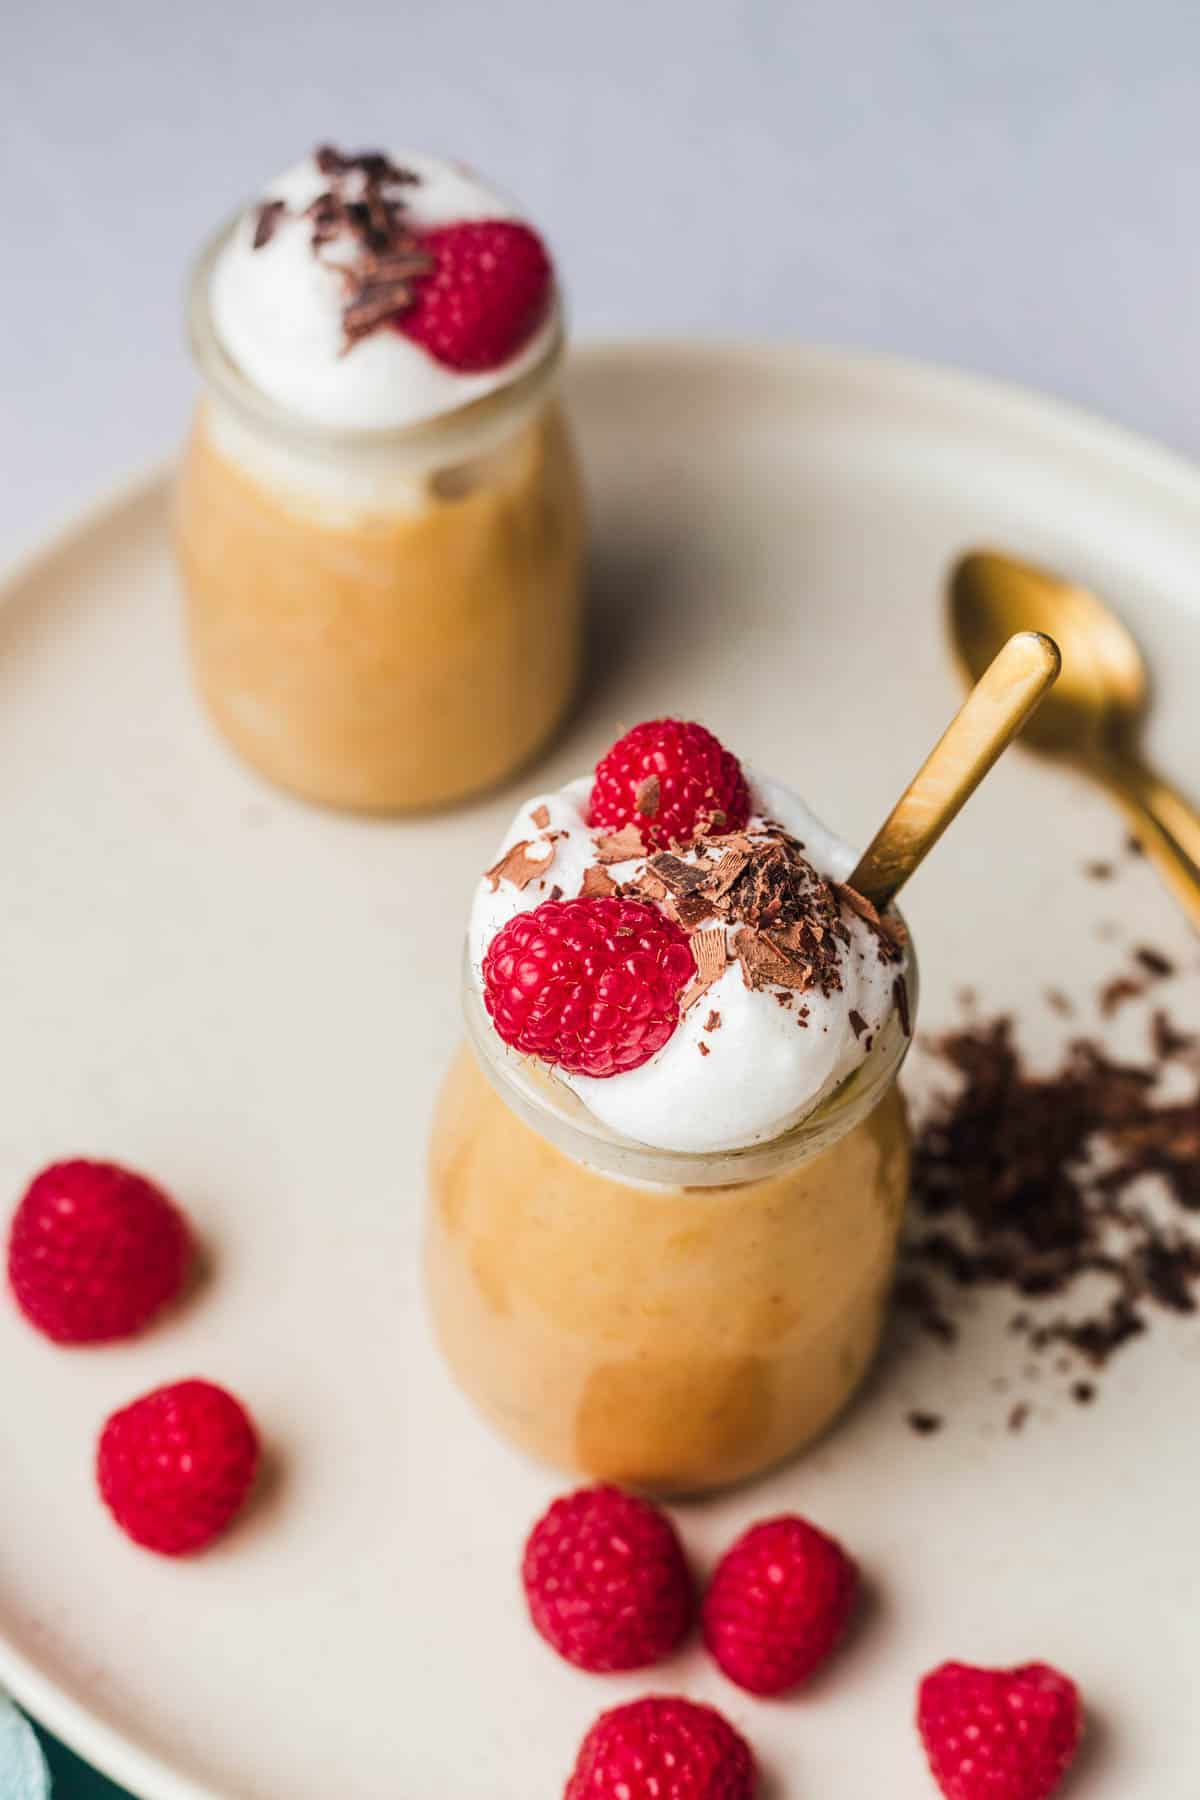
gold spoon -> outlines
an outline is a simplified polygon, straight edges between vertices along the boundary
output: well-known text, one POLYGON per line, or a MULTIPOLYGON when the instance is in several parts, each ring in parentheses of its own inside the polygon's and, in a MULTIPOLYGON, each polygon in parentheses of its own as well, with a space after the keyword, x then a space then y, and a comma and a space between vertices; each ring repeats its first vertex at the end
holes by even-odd
POLYGON ((1041 632, 1020 631, 1006 640, 986 663, 970 695, 882 825, 851 876, 849 884, 882 912, 928 853, 1002 753, 1035 712, 1059 674, 1061 658, 1055 641, 1041 632))
POLYGON ((949 590, 950 635, 967 674, 974 678, 1011 631, 1027 627, 1051 632, 1062 648, 1063 672, 1052 700, 1039 714, 1024 740, 1030 748, 1063 761, 1102 784, 1123 808, 1137 836, 1196 927, 1200 929, 1200 814, 1146 764, 1137 747, 1137 730, 1146 705, 1149 680, 1137 644, 1120 620, 1089 590, 995 552, 976 551, 963 557, 952 573, 949 590))

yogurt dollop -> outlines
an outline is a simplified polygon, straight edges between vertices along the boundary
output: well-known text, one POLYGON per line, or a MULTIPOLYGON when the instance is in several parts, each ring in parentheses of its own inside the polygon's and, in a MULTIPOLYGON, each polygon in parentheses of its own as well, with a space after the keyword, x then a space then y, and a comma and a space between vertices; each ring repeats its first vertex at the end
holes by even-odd
MULTIPOLYGON (((209 294, 212 323, 226 353, 255 388, 302 419, 340 429, 398 429, 445 414, 510 384, 542 361, 558 331, 557 301, 523 348, 499 368, 467 374, 441 364, 420 345, 391 328, 376 330, 348 346, 343 321, 345 294, 344 268, 360 251, 352 235, 343 231, 314 248, 310 208, 331 185, 315 152, 274 180, 239 219, 213 266, 209 294), (264 206, 276 201, 267 234, 259 228, 264 206)), ((513 205, 465 166, 420 152, 403 152, 388 159, 413 180, 403 186, 404 216, 415 232, 486 219, 524 221, 513 205)))
MULTIPOLYGON (((599 1120, 616 1133, 649 1146, 683 1152, 716 1152, 768 1141, 795 1126, 864 1062, 874 1038, 903 1003, 906 950, 837 894, 821 897, 837 924, 823 936, 824 978, 803 986, 769 980, 769 963, 756 974, 737 946, 746 924, 726 909, 696 923, 695 932, 723 931, 728 962, 686 1011, 666 1045, 639 1068, 603 1079, 554 1071, 599 1120)), ((476 889, 469 926, 469 960, 481 993, 483 962, 493 937, 510 919, 552 897, 575 898, 597 879, 598 835, 588 822, 591 778, 530 799, 517 813, 500 848, 498 863, 476 889), (502 866, 517 845, 527 846, 506 875, 502 866)), ((844 883, 856 863, 855 853, 820 824, 795 792, 747 771, 753 811, 742 838, 751 857, 779 844, 827 882, 844 883)), ((604 874, 621 887, 655 876, 651 857, 646 853, 604 863, 604 874)), ((688 866, 714 867, 724 850, 702 839, 677 857, 688 866)), ((663 904, 675 910, 670 890, 663 904)))

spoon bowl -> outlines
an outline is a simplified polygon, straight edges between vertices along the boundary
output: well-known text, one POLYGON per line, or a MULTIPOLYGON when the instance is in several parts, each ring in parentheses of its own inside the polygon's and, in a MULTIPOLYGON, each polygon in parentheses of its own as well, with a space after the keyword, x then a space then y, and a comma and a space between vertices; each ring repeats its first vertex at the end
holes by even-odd
POLYGON ((951 572, 948 597, 949 627, 954 648, 967 676, 975 682, 1006 641, 1016 632, 1035 631, 1053 637, 1062 654, 1060 679, 1023 731, 1022 742, 1029 748, 1071 764, 1104 786, 1121 806, 1147 852, 1195 925, 1200 929, 1200 816, 1178 791, 1147 767, 1137 747, 1137 731, 1148 702, 1149 679, 1137 642, 1115 613, 1092 591, 995 551, 977 550, 964 555, 951 572))
POLYGON ((1134 734, 1148 700, 1148 676, 1138 645, 1120 619, 1091 591, 991 550, 964 555, 952 572, 949 593, 950 623, 954 646, 968 676, 975 682, 1012 633, 1032 629, 1053 637, 1063 658, 1059 679, 1021 735, 1025 747, 1059 755, 1091 755, 1134 734))

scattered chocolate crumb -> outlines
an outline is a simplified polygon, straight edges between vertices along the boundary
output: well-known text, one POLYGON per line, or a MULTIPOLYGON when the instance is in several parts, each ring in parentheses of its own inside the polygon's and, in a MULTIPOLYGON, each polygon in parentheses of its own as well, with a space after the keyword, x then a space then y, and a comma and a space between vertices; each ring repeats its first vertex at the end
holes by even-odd
POLYGON ((1098 997, 1101 1016, 1107 1019, 1113 1016, 1116 1012, 1127 1000, 1139 997, 1144 992, 1142 982, 1128 976, 1120 975, 1109 980, 1101 989, 1098 997))
POLYGON ((553 842, 545 843, 546 854, 536 857, 531 854, 533 847, 533 840, 522 840, 515 844, 484 874, 495 892, 501 879, 506 879, 519 889, 523 890, 537 877, 546 873, 554 859, 555 849, 553 842))
POLYGON ((867 1029, 866 1021, 856 1009, 851 1009, 848 1015, 848 1021, 856 1039, 861 1038, 867 1029))
POLYGON ((1094 1384, 1084 1381, 1080 1381, 1073 1384, 1071 1390, 1071 1395, 1075 1402, 1082 1405, 1090 1404, 1095 1397, 1096 1391, 1094 1384))
POLYGON ((900 1291, 921 1324, 940 1336, 948 1312, 941 1295, 985 1286, 1005 1288, 1037 1303, 1012 1313, 1008 1327, 1033 1353, 1024 1375, 1034 1380, 1045 1354, 1060 1368, 1064 1348, 1100 1368, 1163 1315, 1200 1313, 1200 1231, 1189 1220, 1200 1213, 1200 1067, 1187 1056, 1194 1043, 1160 1009, 1152 1021, 1150 1062, 1118 1062, 1101 1042, 1077 1037, 1050 1073, 1031 1072, 1018 1051, 1011 1018, 974 1019, 929 1046, 958 1084, 925 1100, 914 1151, 913 1222, 900 1291), (1180 1098, 1178 1070, 1190 1069, 1189 1090, 1180 1098), (1176 1071, 1164 1092, 1165 1070, 1176 1071))
POLYGON ((579 896, 587 898, 595 898, 612 896, 618 892, 618 885, 602 866, 592 865, 585 870, 579 896))
POLYGON ((1007 1420, 1007 1426, 1010 1432, 1017 1433, 1021 1431, 1028 1419, 1031 1410, 1028 1404, 1024 1402, 1018 1402, 1010 1410, 1007 1420))
POLYGON ((907 1422, 912 1430, 920 1435, 930 1435, 939 1431, 944 1423, 940 1415, 923 1411, 910 1411, 907 1416, 907 1422))
POLYGON ((1051 987, 1045 990, 1045 999, 1048 1006, 1054 1011, 1062 1016, 1071 1016, 1074 1012, 1074 1006, 1069 996, 1060 989, 1051 987))
POLYGON ((1141 840, 1134 835, 1130 834, 1125 838, 1125 850, 1128 855, 1135 858, 1144 858, 1145 850, 1141 840))
POLYGON ((911 1314, 919 1326, 929 1334, 948 1344, 953 1343, 957 1336, 957 1330, 953 1323, 940 1309, 935 1290, 920 1276, 910 1272, 902 1275, 896 1283, 893 1296, 896 1306, 911 1314))
POLYGON ((635 823, 628 822, 616 834, 600 834, 595 840, 597 858, 600 863, 606 865, 628 861, 641 857, 644 851, 644 847, 639 829, 635 823))
POLYGON ((701 1055, 707 1057, 710 1053, 710 1049, 708 1045, 702 1041, 700 1041, 697 1046, 701 1055))
POLYGON ((1149 946, 1138 946, 1133 953, 1137 961, 1148 974, 1157 979, 1170 977, 1175 971, 1173 962, 1159 951, 1149 946))
POLYGON ((550 825, 550 815, 549 808, 543 803, 531 810, 530 817, 532 822, 539 831, 543 831, 550 825))
POLYGON ((647 818, 653 818, 659 813, 661 793, 659 776, 651 774, 640 783, 635 792, 634 800, 635 810, 641 815, 647 818))
POLYGON ((558 902, 562 900, 564 891, 560 885, 554 884, 551 889, 548 898, 550 902, 558 902))
POLYGON ((721 1013, 713 1008, 708 1014, 704 1024, 704 1029, 709 1032, 713 1032, 719 1029, 721 1024, 721 1013))
POLYGON ((1113 865, 1105 861, 1092 861, 1085 864, 1084 872, 1091 880, 1106 881, 1113 879, 1115 872, 1113 865))
POLYGON ((1152 1016, 1150 1029, 1152 1054, 1161 1061, 1167 1062, 1195 1051, 1200 1041, 1195 1035, 1181 1032, 1172 1024, 1164 1010, 1158 1008, 1152 1016))
POLYGON ((285 201, 278 199, 262 202, 257 210, 251 249, 258 250, 266 246, 272 239, 279 223, 287 209, 285 201))

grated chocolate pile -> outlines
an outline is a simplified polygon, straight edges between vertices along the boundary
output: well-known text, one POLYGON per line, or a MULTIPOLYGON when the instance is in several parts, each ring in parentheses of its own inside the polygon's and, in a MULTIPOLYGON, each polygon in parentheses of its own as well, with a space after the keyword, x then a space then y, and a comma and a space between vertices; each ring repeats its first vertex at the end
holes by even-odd
MULTIPOLYGON (((1151 1017, 1147 1059, 1139 1063, 1118 1062, 1092 1037, 1076 1036, 1050 1074, 1034 1073, 1025 1065, 1010 1016, 975 1019, 924 1044, 957 1079, 952 1090, 929 1102, 920 1116, 914 1150, 912 1228, 898 1291, 899 1302, 930 1332, 950 1343, 958 1335, 947 1300, 957 1291, 982 1286, 1006 1288, 1023 1302, 1009 1322, 1033 1353, 1069 1350, 1098 1370, 1123 1346, 1146 1331, 1157 1313, 1194 1313, 1200 1300, 1200 1044, 1159 1009, 1151 1017)), ((1135 956, 1143 977, 1169 974, 1167 959, 1139 950, 1135 956)), ((1081 1405, 1093 1399, 1093 1383, 1076 1380, 1070 1392, 1081 1405)), ((1009 1427, 1019 1429, 1029 1408, 1013 1406, 1009 1427)), ((910 1415, 914 1429, 929 1431, 928 1414, 910 1415)))

